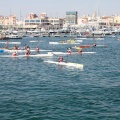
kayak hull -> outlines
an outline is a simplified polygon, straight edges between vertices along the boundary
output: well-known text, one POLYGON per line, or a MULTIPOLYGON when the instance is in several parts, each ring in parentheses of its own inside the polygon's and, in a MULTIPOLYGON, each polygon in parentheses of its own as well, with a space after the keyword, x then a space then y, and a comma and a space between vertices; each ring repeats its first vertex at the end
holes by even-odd
MULTIPOLYGON (((58 55, 67 55, 78 54, 80 53, 76 52, 69 53, 67 52, 48 52, 48 54, 52 54, 55 55, 53 54, 58 55)), ((80 54, 95 54, 97 52, 81 52, 80 54)))
MULTIPOLYGON (((18 52, 23 53, 21 52, 26 52, 26 50, 18 49, 19 50, 7 49, 0 49, 1 52, 18 52)), ((42 51, 53 51, 51 50, 44 50, 40 49, 39 51, 41 52, 42 51)), ((33 49, 29 51, 34 52, 37 51, 33 49)))
POLYGON ((79 43, 73 43, 71 42, 72 43, 68 42, 64 43, 66 42, 49 42, 49 44, 56 44, 54 45, 61 44, 81 44, 79 43))
POLYGON ((74 63, 68 62, 61 62, 49 61, 44 61, 44 62, 52 64, 60 65, 65 66, 73 67, 81 69, 83 69, 83 64, 74 63))
POLYGON ((54 55, 52 54, 37 54, 35 55, 18 55, 14 56, 10 55, 1 55, 0 57, 5 58, 14 57, 14 58, 27 57, 52 57, 54 55))

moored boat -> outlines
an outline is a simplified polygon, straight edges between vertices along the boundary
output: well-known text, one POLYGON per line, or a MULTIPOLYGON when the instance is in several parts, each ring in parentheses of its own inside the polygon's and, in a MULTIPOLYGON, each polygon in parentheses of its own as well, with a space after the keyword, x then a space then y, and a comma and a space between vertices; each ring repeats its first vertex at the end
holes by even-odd
POLYGON ((6 37, 9 37, 9 39, 22 39, 22 36, 18 35, 10 35, 6 37))

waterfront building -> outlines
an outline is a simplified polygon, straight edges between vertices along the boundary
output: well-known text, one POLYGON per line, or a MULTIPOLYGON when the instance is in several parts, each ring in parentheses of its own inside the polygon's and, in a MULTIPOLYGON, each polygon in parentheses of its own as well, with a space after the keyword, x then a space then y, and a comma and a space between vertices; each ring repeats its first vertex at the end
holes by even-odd
POLYGON ((27 19, 33 19, 38 17, 36 14, 32 13, 31 13, 27 15, 27 19))
POLYGON ((42 18, 44 19, 37 18, 33 18, 35 19, 24 19, 24 23, 23 21, 24 25, 23 23, 23 28, 34 29, 39 28, 44 26, 44 27, 48 25, 49 25, 49 21, 48 18, 42 18))
POLYGON ((15 15, 10 15, 6 17, 1 17, 0 20, 0 22, 3 27, 9 29, 7 28, 12 28, 16 26, 16 20, 17 20, 15 15))
POLYGON ((42 19, 47 17, 47 14, 45 13, 41 13, 40 16, 41 20, 42 19))
POLYGON ((64 23, 64 19, 60 18, 50 18, 48 19, 50 23, 53 27, 52 29, 61 29, 62 28, 64 23))
POLYGON ((76 11, 69 11, 71 12, 66 12, 66 24, 73 25, 78 24, 78 12, 76 11))
POLYGON ((47 26, 50 24, 48 19, 47 14, 40 14, 39 18, 36 14, 31 13, 33 14, 29 14, 27 18, 25 20, 24 18, 23 27, 25 29, 33 29, 40 28, 44 26, 46 29, 46 25, 47 26))
POLYGON ((31 16, 33 17, 28 17, 25 19, 24 20, 23 28, 32 29, 41 28, 39 29, 43 28, 47 30, 52 29, 57 29, 62 28, 64 21, 64 19, 58 18, 51 18, 47 17, 47 14, 45 13, 41 13, 39 17, 35 17, 34 18, 35 14, 30 14, 27 16, 31 16))
POLYGON ((120 28, 120 16, 115 16, 113 17, 114 19, 114 26, 115 26, 119 28, 120 28))
POLYGON ((3 25, 3 22, 4 16, 0 16, 0 25, 3 25))

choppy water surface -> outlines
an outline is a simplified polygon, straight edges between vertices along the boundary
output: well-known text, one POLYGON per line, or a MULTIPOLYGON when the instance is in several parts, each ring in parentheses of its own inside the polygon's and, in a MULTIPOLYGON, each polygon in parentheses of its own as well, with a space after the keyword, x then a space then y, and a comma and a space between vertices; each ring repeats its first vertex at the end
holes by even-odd
MULTIPOLYGON (((83 51, 89 51, 96 52, 96 54, 70 55, 64 57, 67 61, 79 63, 83 64, 84 66, 83 70, 81 70, 74 68, 62 66, 58 66, 53 64, 44 63, 44 60, 57 60, 57 55, 50 58, 14 58, 0 58, 1 63, 0 68, 0 119, 3 120, 120 120, 120 58, 120 41, 117 40, 117 38, 105 38, 105 40, 83 40, 82 44, 92 44, 95 42, 98 44, 105 44, 109 45, 106 48, 102 47, 83 49, 83 51)), ((48 41, 56 41, 68 38, 39 38, 42 42, 29 43, 30 40, 35 40, 38 38, 24 38, 21 40, 17 40, 21 42, 21 46, 26 44, 33 48, 38 46, 42 49, 50 49, 54 51, 61 51, 66 52, 67 48, 75 45, 49 45, 48 41)), ((0 47, 4 46, 0 43, 0 47)), ((0 55, 4 55, 1 52, 0 55)), ((10 54, 9 52, 4 54, 10 54)), ((15 41, 14 39, 10 41, 15 41)), ((11 47, 12 45, 8 45, 11 47)))

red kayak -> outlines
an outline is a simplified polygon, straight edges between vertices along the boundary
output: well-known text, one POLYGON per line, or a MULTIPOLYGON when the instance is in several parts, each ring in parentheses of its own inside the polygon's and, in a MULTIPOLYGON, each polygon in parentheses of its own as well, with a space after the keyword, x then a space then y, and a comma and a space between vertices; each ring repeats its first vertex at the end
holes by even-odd
POLYGON ((90 48, 90 45, 83 45, 81 46, 79 47, 81 48, 90 48))

